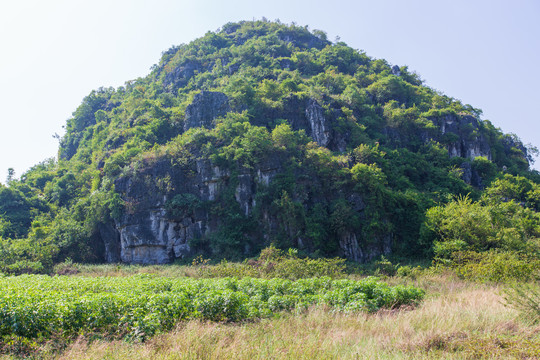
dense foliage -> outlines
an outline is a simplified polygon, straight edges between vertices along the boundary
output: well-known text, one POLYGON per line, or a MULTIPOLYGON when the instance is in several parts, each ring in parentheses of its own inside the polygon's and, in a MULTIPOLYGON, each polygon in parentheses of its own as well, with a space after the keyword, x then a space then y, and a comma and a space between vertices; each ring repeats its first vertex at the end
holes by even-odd
POLYGON ((264 21, 231 23, 190 43, 168 49, 148 76, 127 82, 124 87, 93 90, 67 121, 65 134, 60 141, 59 160, 48 159, 0 188, 0 272, 15 273, 50 271, 53 264, 68 258, 78 262, 104 262, 103 226, 136 208, 137 204, 116 191, 117 179, 124 177, 145 181, 145 171, 163 163, 189 176, 192 164, 203 158, 231 172, 230 186, 219 198, 207 203, 193 194, 176 191, 171 177, 155 177, 149 180, 170 197, 166 206, 170 219, 192 216, 202 209, 223 220, 218 231, 189 244, 197 252, 216 257, 237 258, 256 255, 259 250, 272 243, 281 248, 296 247, 313 256, 340 256, 339 240, 356 231, 363 243, 375 243, 388 236, 394 253, 403 256, 432 256, 449 259, 453 251, 482 251, 490 249, 538 253, 540 191, 538 187, 539 175, 528 168, 534 148, 526 149, 516 136, 504 134, 487 120, 480 120, 481 111, 423 85, 420 77, 405 66, 398 67, 351 48, 342 42, 330 43, 323 31, 264 21), (316 102, 333 124, 333 133, 344 142, 322 146, 284 117, 306 101, 316 102), (282 170, 266 188, 256 193, 257 208, 247 216, 234 199, 239 172, 255 170, 262 162, 277 161, 282 170), (187 127, 186 110, 201 91, 223 92, 229 100, 230 110, 207 127, 187 127), (453 145, 481 138, 491 150, 491 158, 448 156, 453 145), (457 134, 439 132, 446 118, 475 118, 457 134), (264 216, 276 217, 278 225, 269 238, 261 236, 259 223, 264 216))
POLYGON ((361 311, 373 312, 382 307, 390 308, 408 304, 415 304, 423 299, 424 291, 413 287, 397 286, 391 287, 372 278, 359 281, 347 280, 332 280, 327 277, 298 280, 294 282, 282 279, 229 278, 213 279, 168 278, 145 275, 115 278, 56 277, 25 275, 26 276, 0 278, 0 336, 13 335, 26 337, 49 336, 55 334, 77 334, 81 332, 92 332, 123 335, 143 338, 172 328, 178 321, 197 318, 214 321, 236 321, 266 317, 280 311, 301 310, 313 305, 327 306, 338 311, 354 312, 361 311))

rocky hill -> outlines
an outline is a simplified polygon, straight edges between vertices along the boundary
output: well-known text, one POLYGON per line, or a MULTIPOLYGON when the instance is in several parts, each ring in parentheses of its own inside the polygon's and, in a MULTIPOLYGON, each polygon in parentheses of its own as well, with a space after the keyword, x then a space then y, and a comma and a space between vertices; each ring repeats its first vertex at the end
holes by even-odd
POLYGON ((367 262, 387 253, 421 257, 429 253, 433 240, 419 235, 427 210, 456 196, 468 194, 476 200, 491 183, 507 174, 538 181, 538 173, 530 171, 528 150, 515 135, 506 135, 481 116, 481 111, 423 85, 418 75, 403 66, 391 66, 386 60, 374 59, 342 42, 330 43, 322 31, 264 21, 231 23, 194 41, 165 51, 148 76, 127 82, 125 87, 93 90, 69 119, 59 148, 59 160, 40 163, 0 193, 0 208, 10 210, 2 217, 0 236, 25 240, 29 247, 44 246, 54 262, 69 257, 78 261, 99 261, 135 263, 166 263, 200 254, 218 258, 242 258, 252 256, 271 243, 283 248, 294 247, 313 256, 342 256, 357 262, 367 262))

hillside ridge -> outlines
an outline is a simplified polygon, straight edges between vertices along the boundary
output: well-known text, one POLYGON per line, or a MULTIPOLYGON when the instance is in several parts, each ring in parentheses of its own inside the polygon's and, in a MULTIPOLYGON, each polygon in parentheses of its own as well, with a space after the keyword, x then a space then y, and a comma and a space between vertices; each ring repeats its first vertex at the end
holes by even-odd
POLYGON ((71 258, 77 261, 139 263, 144 264, 167 263, 201 254, 216 258, 238 259, 253 256, 271 243, 281 248, 293 247, 310 256, 340 256, 355 262, 369 262, 382 256, 429 257, 438 235, 425 231, 426 211, 463 195, 479 201, 496 180, 522 178, 536 190, 539 174, 529 169, 530 151, 515 135, 505 134, 481 116, 481 111, 426 86, 407 66, 390 65, 386 60, 374 59, 342 42, 330 43, 323 31, 269 21, 245 21, 229 24, 194 41, 167 49, 148 76, 131 81, 118 88, 102 88, 92 91, 67 121, 65 135, 60 139, 59 160, 46 160, 0 190, 0 237, 19 240, 31 248, 38 245, 51 255, 45 260, 32 260, 40 264, 71 258))

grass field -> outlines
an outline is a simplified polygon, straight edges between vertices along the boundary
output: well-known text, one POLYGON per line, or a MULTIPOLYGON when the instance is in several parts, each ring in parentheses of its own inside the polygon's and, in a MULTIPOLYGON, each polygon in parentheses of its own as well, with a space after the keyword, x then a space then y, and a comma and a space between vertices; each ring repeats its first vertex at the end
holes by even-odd
POLYGON ((82 338, 69 347, 62 355, 62 359, 274 359, 429 359, 437 358, 452 359, 540 359, 540 327, 528 324, 518 318, 516 311, 503 305, 499 287, 469 284, 443 277, 424 279, 425 285, 438 293, 430 297, 418 308, 379 312, 375 314, 343 314, 317 309, 301 315, 288 314, 254 323, 228 324, 191 321, 180 324, 174 331, 157 337, 144 344, 134 344, 121 341, 95 341, 91 343, 82 338))
MULTIPOLYGON (((299 313, 283 312, 269 318, 252 321, 228 322, 212 322, 196 319, 181 322, 170 331, 153 337, 143 342, 89 333, 71 337, 69 342, 59 338, 31 341, 3 340, 2 359, 29 358, 56 359, 299 359, 528 359, 540 359, 540 327, 520 317, 517 311, 505 305, 503 297, 504 285, 477 284, 460 280, 449 274, 430 274, 415 279, 391 278, 385 279, 391 284, 413 284, 427 291, 427 296, 419 306, 379 311, 375 313, 345 313, 318 306, 299 313)), ((173 268, 160 270, 170 274, 173 268)))

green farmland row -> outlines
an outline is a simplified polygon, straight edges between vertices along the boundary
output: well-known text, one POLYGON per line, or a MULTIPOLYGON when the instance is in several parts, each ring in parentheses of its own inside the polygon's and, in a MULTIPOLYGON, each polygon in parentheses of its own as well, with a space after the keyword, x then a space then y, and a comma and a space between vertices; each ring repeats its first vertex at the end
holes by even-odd
POLYGON ((171 329, 178 321, 190 319, 199 319, 215 321, 234 321, 251 320, 272 316, 275 312, 299 310, 312 306, 324 306, 337 311, 355 312, 359 311, 372 312, 382 308, 389 308, 420 302, 425 292, 414 287, 396 286, 392 287, 373 278, 368 278, 360 281, 348 280, 333 280, 327 277, 297 280, 244 278, 197 279, 185 278, 171 278, 143 275, 122 278, 106 277, 97 278, 25 275, 0 278, 0 336, 15 335, 29 338, 54 334, 66 335, 87 332, 143 337, 171 329))

